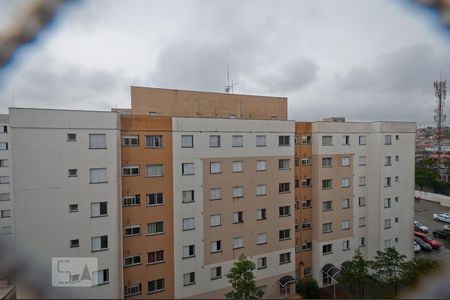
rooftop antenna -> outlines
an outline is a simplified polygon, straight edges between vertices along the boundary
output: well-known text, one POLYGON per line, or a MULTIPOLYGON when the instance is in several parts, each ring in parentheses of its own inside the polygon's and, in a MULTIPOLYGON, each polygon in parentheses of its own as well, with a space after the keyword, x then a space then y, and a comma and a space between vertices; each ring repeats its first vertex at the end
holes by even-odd
POLYGON ((229 67, 228 63, 227 65, 227 85, 225 87, 225 92, 233 94, 234 92, 234 86, 239 84, 238 82, 234 82, 232 79, 230 84, 229 67))
POLYGON ((436 99, 436 107, 434 111, 435 115, 434 120, 436 124, 436 129, 435 134, 437 145, 437 156, 438 170, 440 171, 441 158, 442 150, 443 130, 444 124, 446 120, 446 115, 444 112, 445 103, 447 86, 447 81, 442 79, 442 70, 440 76, 440 80, 434 82, 435 95, 436 99))

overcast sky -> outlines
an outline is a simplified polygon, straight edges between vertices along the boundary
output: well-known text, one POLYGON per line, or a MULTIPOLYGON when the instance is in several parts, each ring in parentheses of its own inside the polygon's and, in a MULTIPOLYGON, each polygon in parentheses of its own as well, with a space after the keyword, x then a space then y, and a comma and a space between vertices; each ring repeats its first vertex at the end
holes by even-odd
MULTIPOLYGON (((290 119, 312 121, 331 116, 343 116, 353 121, 388 120, 409 120, 420 124, 432 123, 434 102, 433 81, 439 78, 440 71, 450 80, 450 37, 429 14, 404 1, 380 0, 312 1, 225 1, 78 1, 64 6, 53 26, 41 34, 36 42, 19 50, 13 63, 0 73, 0 112, 4 113, 11 104, 14 95, 14 106, 108 110, 112 107, 130 107, 130 85, 222 92, 227 82, 226 67, 229 63, 231 78, 237 82, 235 93, 288 97, 290 119)), ((0 31, 12 22, 21 2, 0 0, 0 31)))

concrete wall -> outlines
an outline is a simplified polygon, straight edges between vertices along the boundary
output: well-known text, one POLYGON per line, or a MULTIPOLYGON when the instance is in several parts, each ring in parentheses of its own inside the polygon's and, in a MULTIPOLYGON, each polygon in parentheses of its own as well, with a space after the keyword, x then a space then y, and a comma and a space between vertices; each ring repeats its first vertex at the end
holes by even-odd
MULTIPOLYGON (((0 200, 0 211, 10 212, 10 217, 6 217, 0 218, 0 238, 4 241, 12 242, 14 233, 13 218, 14 214, 13 209, 13 205, 11 189, 11 183, 2 183, 0 186, 0 193, 4 194, 5 198, 9 193, 9 200, 0 200)), ((6 166, 0 166, 0 176, 7 176, 10 182, 12 181, 11 174, 11 148, 10 137, 9 120, 8 115, 0 115, 0 143, 7 143, 9 149, 5 150, 0 150, 0 159, 6 163, 6 166), (7 129, 7 132, 4 132, 4 125, 7 129)))
POLYGON ((415 197, 419 197, 422 199, 440 203, 441 206, 450 207, 450 197, 444 195, 433 193, 415 190, 415 197))

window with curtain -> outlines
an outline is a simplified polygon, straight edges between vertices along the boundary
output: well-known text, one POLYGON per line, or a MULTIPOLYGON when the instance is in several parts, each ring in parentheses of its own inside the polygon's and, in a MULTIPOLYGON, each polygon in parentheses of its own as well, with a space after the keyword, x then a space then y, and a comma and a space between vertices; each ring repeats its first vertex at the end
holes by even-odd
POLYGON ((106 149, 106 134, 89 134, 89 149, 106 149))
POLYGON ((105 168, 91 168, 90 171, 90 183, 107 183, 107 169, 105 168))

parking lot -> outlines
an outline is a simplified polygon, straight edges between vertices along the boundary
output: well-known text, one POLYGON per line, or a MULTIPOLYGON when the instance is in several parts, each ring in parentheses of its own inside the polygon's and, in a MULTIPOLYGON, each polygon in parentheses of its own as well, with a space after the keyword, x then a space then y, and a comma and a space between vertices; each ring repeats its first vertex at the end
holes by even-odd
MULTIPOLYGON (((441 213, 450 211, 450 208, 441 206, 439 203, 425 200, 415 201, 415 220, 420 222, 427 226, 429 230, 429 234, 432 234, 433 230, 438 229, 442 229, 446 223, 439 221, 435 221, 432 216, 433 213, 441 213)), ((428 257, 441 260, 444 263, 448 265, 450 262, 450 249, 446 247, 444 242, 441 239, 437 238, 443 246, 438 250, 434 250, 431 252, 423 252, 425 251, 416 252, 416 257, 428 257)))

